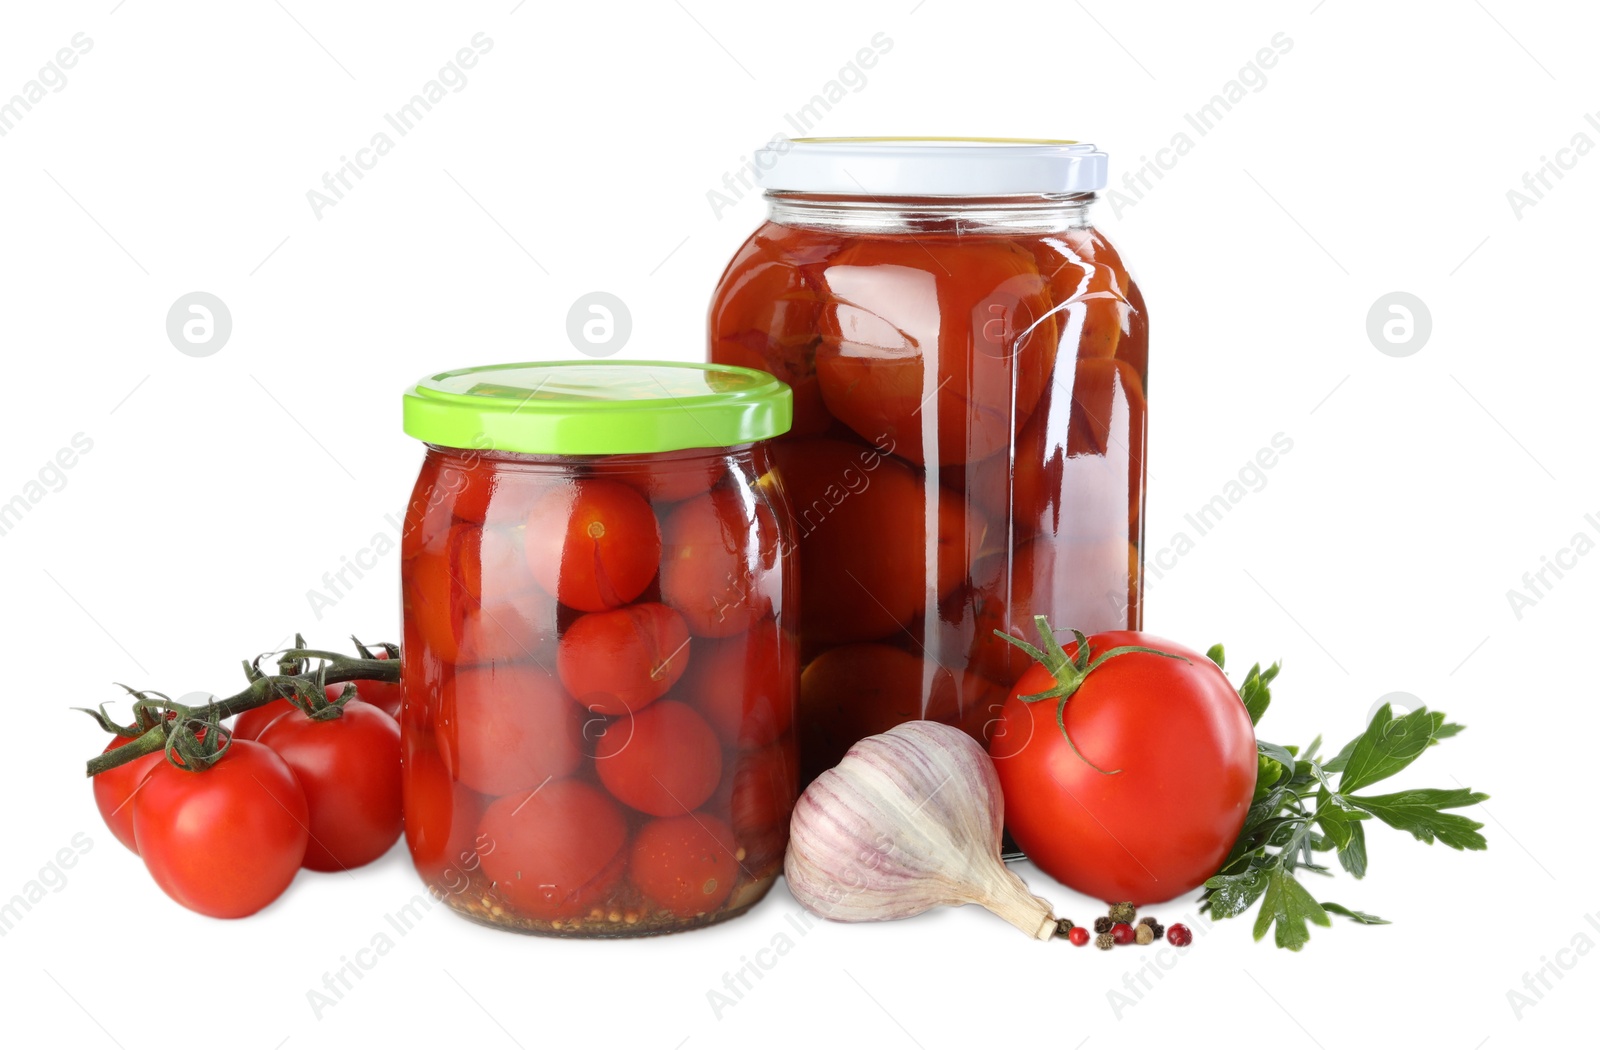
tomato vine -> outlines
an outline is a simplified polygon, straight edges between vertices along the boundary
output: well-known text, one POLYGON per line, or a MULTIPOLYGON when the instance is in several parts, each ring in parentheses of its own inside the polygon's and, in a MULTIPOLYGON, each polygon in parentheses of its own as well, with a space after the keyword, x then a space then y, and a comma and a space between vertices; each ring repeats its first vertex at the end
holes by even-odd
POLYGON ((96 708, 75 708, 92 716, 106 732, 135 740, 89 759, 85 768, 89 778, 155 752, 166 751, 173 764, 188 769, 201 770, 217 760, 226 751, 232 736, 220 725, 224 719, 287 698, 316 721, 339 717, 350 692, 330 701, 324 687, 357 681, 400 682, 399 647, 389 642, 370 648, 353 637, 357 655, 309 648, 298 633, 293 647, 265 653, 242 663, 249 684, 237 694, 199 706, 185 705, 160 692, 120 686, 133 697, 133 722, 122 726, 107 716, 103 704, 96 708), (262 670, 262 660, 276 656, 276 674, 262 670), (380 659, 373 648, 382 649, 387 659, 380 659))

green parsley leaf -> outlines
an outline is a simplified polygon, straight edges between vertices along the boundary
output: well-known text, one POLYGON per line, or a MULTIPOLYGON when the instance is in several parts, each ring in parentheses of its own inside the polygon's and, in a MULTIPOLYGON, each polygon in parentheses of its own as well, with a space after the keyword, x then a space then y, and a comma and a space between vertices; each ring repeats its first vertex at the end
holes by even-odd
POLYGON ((1367 868, 1367 855, 1364 829, 1361 823, 1353 822, 1350 827, 1350 838, 1347 844, 1340 848, 1337 855, 1341 865, 1345 870, 1357 879, 1363 878, 1367 868))
POLYGON ((1398 718, 1393 717, 1390 705, 1384 704, 1373 717, 1366 730, 1353 746, 1341 772, 1340 791, 1347 794, 1396 774, 1411 764, 1433 741, 1435 732, 1443 723, 1443 715, 1432 712, 1423 707, 1398 718))
POLYGON ((1253 868, 1235 875, 1218 875, 1206 881, 1205 885, 1209 893, 1207 898, 1209 909, 1214 916, 1221 918, 1232 918, 1248 910, 1260 897, 1267 887, 1269 876, 1266 870, 1253 868))
POLYGON ((1351 812, 1345 807, 1351 804, 1341 796, 1332 795, 1325 789, 1318 794, 1317 822, 1337 850, 1346 849, 1354 834, 1354 829, 1358 821, 1368 816, 1364 811, 1351 812))
MULTIPOLYGON (((1277 946, 1297 951, 1310 941, 1310 924, 1329 926, 1331 913, 1363 925, 1385 924, 1387 920, 1331 902, 1319 903, 1297 878, 1301 872, 1330 877, 1336 873, 1320 858, 1335 852, 1341 869, 1360 880, 1368 868, 1366 827, 1372 818, 1430 843, 1436 840, 1461 851, 1487 848, 1480 824, 1450 810, 1479 803, 1488 796, 1468 789, 1417 789, 1370 796, 1353 793, 1407 769, 1428 747, 1462 732, 1463 727, 1424 707, 1397 718, 1386 704, 1373 715, 1364 731, 1326 762, 1320 758, 1321 736, 1303 750, 1257 739, 1257 784, 1241 831, 1220 870, 1206 882, 1198 906, 1220 919, 1238 916, 1259 905, 1253 933, 1258 941, 1272 928, 1277 946)), ((1259 664, 1253 667, 1238 691, 1254 724, 1268 708, 1279 664, 1262 671, 1259 664)), ((1220 664, 1221 646, 1213 648, 1212 657, 1220 664)))
POLYGON ((1490 796, 1464 788, 1449 789, 1414 789, 1381 796, 1350 796, 1348 801, 1393 827, 1409 832, 1419 840, 1430 844, 1435 841, 1459 850, 1481 850, 1487 847, 1486 839, 1478 832, 1483 824, 1460 815, 1442 811, 1473 805, 1485 800, 1490 796))
POLYGON ((1270 684, 1280 671, 1280 665, 1275 663, 1265 671, 1262 671, 1259 664, 1253 665, 1238 690, 1249 714, 1253 725, 1258 723, 1270 704, 1271 700, 1270 684))
POLYGON ((1282 867, 1273 867, 1270 871, 1253 933, 1255 939, 1260 941, 1269 928, 1275 927, 1275 942, 1278 947, 1298 951, 1310 940, 1307 922, 1326 927, 1332 924, 1325 910, 1293 875, 1282 867))
POLYGON ((1368 913, 1353 910, 1332 902, 1322 902, 1321 906, 1327 912, 1340 915, 1363 925, 1387 925, 1389 921, 1368 913))

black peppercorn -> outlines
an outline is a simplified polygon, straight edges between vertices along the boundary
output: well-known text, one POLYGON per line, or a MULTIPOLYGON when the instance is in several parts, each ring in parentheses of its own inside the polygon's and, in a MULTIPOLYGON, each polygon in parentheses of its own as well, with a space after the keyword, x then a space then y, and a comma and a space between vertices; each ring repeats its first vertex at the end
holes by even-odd
POLYGON ((1056 928, 1054 936, 1062 938, 1067 937, 1075 925, 1070 919, 1062 918, 1056 920, 1056 928))
POLYGON ((1096 934, 1105 934, 1109 933, 1114 923, 1111 918, 1102 916, 1095 919, 1094 924, 1094 930, 1096 934))

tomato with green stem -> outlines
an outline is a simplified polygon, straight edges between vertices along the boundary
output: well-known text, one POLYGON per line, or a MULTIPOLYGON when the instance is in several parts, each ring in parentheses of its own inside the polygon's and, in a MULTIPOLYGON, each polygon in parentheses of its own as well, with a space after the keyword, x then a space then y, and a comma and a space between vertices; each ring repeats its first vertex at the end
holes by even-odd
MULTIPOLYGON (((291 699, 280 697, 260 706, 246 711, 237 716, 231 728, 235 739, 256 740, 278 718, 298 709, 291 699)), ((327 687, 331 694, 330 698, 337 697, 344 687, 340 685, 327 687)))
MULTIPOLYGON (((93 794, 101 816, 117 840, 136 854, 139 852, 134 833, 132 800, 146 776, 156 765, 164 760, 164 752, 157 751, 100 773, 92 778, 93 794)), ((102 753, 108 753, 139 738, 114 735, 102 753)))
POLYGON ((1006 825, 1019 846, 1042 871, 1075 890, 1098 899, 1145 904, 1169 900, 1198 887, 1221 867, 1242 828, 1254 794, 1258 754, 1249 713, 1221 669, 1204 655, 1143 632, 1116 631, 1084 636, 1062 646, 1043 617, 1036 617, 1040 646, 1021 645, 1036 662, 1021 676, 1006 703, 989 748, 1004 792, 1006 825))
POLYGON ((362 866, 382 856, 400 836, 402 815, 400 727, 393 717, 358 698, 343 702, 336 717, 325 717, 326 708, 315 718, 299 710, 276 719, 261 735, 258 742, 272 749, 289 765, 306 795, 309 837, 302 866, 315 871, 339 871, 362 866))
POLYGON ((304 790, 286 762, 267 746, 256 741, 234 739, 210 767, 195 772, 163 761, 152 768, 133 801, 135 837, 147 869, 164 892, 188 909, 216 918, 240 918, 260 911, 284 892, 301 866, 307 848, 309 814, 304 790))
MULTIPOLYGON (((354 688, 359 699, 383 711, 392 718, 399 720, 402 703, 402 683, 362 679, 348 683, 330 684, 325 687, 325 695, 330 702, 337 700, 342 696, 347 686, 354 688)), ((387 660, 391 658, 387 650, 381 649, 373 654, 376 660, 387 660)), ((238 732, 238 726, 252 712, 246 712, 237 724, 234 731, 238 732)), ((260 738, 258 730, 252 738, 260 738)), ((270 723, 261 724, 261 730, 270 723)))

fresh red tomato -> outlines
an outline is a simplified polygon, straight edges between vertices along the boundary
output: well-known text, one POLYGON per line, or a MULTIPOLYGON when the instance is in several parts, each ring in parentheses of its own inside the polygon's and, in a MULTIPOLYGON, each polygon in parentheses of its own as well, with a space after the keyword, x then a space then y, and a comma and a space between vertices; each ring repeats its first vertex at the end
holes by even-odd
POLYGON ((680 679, 689 663, 691 647, 689 630, 682 616, 663 604, 645 603, 582 616, 565 631, 558 646, 557 667, 562 682, 573 697, 590 712, 611 716, 637 712, 666 693, 680 679))
POLYGON ((859 643, 829 649, 810 662, 802 673, 798 720, 803 784, 839 762, 853 743, 909 720, 928 719, 968 728, 969 712, 979 728, 994 686, 975 675, 957 673, 898 648, 878 643, 859 643))
POLYGON ((673 510, 663 528, 661 575, 661 600, 681 613, 696 636, 721 637, 738 634, 772 611, 772 593, 777 581, 777 527, 770 507, 752 492, 736 488, 722 488, 688 500, 673 510))
MULTIPOLYGON (((164 761, 164 752, 157 751, 96 775, 93 779, 93 794, 101 816, 118 841, 137 854, 138 850, 133 831, 133 808, 130 803, 145 777, 154 766, 164 761)), ((139 738, 114 736, 103 750, 107 753, 139 738)))
POLYGON ((707 641, 696 648, 696 656, 678 695, 691 702, 713 727, 726 745, 748 748, 770 744, 784 734, 793 723, 798 666, 798 646, 794 637, 779 627, 776 621, 768 618, 739 636, 707 641))
POLYGON ((648 899, 680 918, 690 918, 716 909, 730 896, 739 875, 738 847, 733 832, 723 821, 707 813, 693 813, 652 820, 639 831, 632 846, 628 870, 630 879, 648 899))
POLYGON ((309 838, 302 866, 316 871, 340 871, 365 865, 383 855, 400 835, 402 817, 400 727, 393 717, 358 699, 345 702, 340 717, 317 721, 298 711, 280 717, 264 731, 258 741, 272 749, 290 766, 305 793, 309 816, 309 838))
POLYGON ((482 864, 496 891, 520 912, 539 919, 558 920, 584 914, 591 905, 605 898, 620 880, 625 867, 627 826, 619 806, 597 789, 579 780, 565 779, 551 782, 530 793, 520 793, 499 799, 488 807, 478 828, 484 847, 482 864))
POLYGON ((1004 794, 1006 822, 1014 839, 1040 869, 1075 890, 1097 899, 1145 904, 1169 900, 1196 888, 1220 868, 1244 823, 1256 783, 1257 755, 1253 727, 1243 704, 1223 672, 1204 655, 1145 633, 1117 631, 1089 636, 1088 662, 1123 646, 1145 647, 1175 656, 1136 652, 1113 656, 1083 676, 1077 666, 1077 643, 1065 646, 1073 664, 1052 669, 1038 663, 1021 677, 1007 702, 990 746, 1004 794), (1079 680, 1064 707, 1065 736, 1056 723, 1057 701, 1025 702, 1019 698, 1079 680))
POLYGON ((792 512, 799 551, 800 591, 803 596, 801 635, 809 645, 884 638, 900 630, 924 609, 930 568, 936 574, 935 585, 940 596, 954 590, 964 579, 970 554, 981 549, 986 528, 982 518, 952 491, 933 484, 931 497, 937 508, 937 565, 924 565, 924 528, 928 481, 902 462, 871 448, 840 441, 818 439, 782 443, 773 451, 792 512))
MULTIPOLYGON (((388 682, 362 679, 349 683, 332 684, 325 687, 326 698, 331 701, 338 699, 343 693, 347 684, 354 686, 359 699, 382 710, 392 718, 399 719, 402 705, 402 688, 399 682, 388 682)), ((374 654, 377 660, 389 660, 388 650, 380 650, 374 654)), ((259 732, 254 736, 259 738, 259 732)))
POLYGON ((615 608, 637 599, 656 575, 662 546, 657 521, 648 503, 637 491, 617 481, 595 478, 577 482, 539 498, 528 515, 525 538, 527 561, 540 587, 569 607, 590 612, 615 608))
POLYGON ((1057 326, 1047 285, 1031 252, 1007 237, 920 237, 914 250, 899 236, 862 238, 831 259, 824 272, 830 301, 823 313, 816 367, 824 399, 832 414, 869 442, 892 441, 897 453, 915 462, 961 463, 986 457, 1009 446, 1048 383, 1057 352, 1057 326))
POLYGON ((548 672, 532 665, 499 664, 460 669, 445 678, 435 724, 437 747, 454 777, 478 792, 498 796, 531 789, 548 779, 564 777, 574 771, 583 759, 583 713, 548 672))
POLYGON ((656 816, 673 816, 691 812, 707 800, 714 792, 722 774, 722 755, 715 731, 693 708, 677 701, 663 700, 612 725, 598 742, 595 764, 599 778, 612 796, 636 810, 656 816))
POLYGON ((237 716, 231 728, 234 739, 257 739, 273 721, 285 714, 298 710, 293 702, 286 698, 279 698, 259 707, 253 708, 237 716))
POLYGON ((304 791, 287 763, 268 747, 256 741, 235 739, 220 759, 204 772, 185 771, 163 761, 152 768, 133 802, 135 836, 145 865, 160 888, 181 905, 214 918, 236 918, 253 914, 275 900, 292 881, 307 851, 309 814, 304 791))

